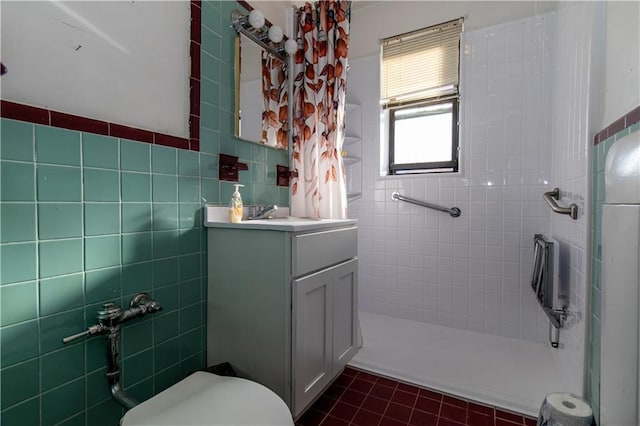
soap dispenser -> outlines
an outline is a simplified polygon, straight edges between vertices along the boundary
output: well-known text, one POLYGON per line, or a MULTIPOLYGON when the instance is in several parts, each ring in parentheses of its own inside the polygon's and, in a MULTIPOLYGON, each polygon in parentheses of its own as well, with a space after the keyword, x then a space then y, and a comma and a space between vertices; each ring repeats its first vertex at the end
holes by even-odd
POLYGON ((229 218, 232 223, 238 223, 242 221, 243 213, 243 204, 241 196, 238 187, 245 187, 241 184, 234 184, 235 190, 232 196, 229 207, 229 218))

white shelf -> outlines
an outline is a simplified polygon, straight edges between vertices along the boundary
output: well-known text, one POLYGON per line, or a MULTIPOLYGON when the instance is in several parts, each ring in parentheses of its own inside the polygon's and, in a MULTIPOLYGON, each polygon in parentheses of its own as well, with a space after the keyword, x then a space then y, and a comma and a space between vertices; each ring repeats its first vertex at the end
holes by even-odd
POLYGON ((344 145, 347 155, 343 159, 347 175, 347 199, 350 201, 361 197, 362 193, 362 142, 361 138, 362 132, 362 118, 361 105, 347 102, 346 108, 345 127, 345 136, 344 145))
POLYGON ((352 145, 357 143, 361 141, 361 138, 357 136, 345 136, 344 145, 352 145))

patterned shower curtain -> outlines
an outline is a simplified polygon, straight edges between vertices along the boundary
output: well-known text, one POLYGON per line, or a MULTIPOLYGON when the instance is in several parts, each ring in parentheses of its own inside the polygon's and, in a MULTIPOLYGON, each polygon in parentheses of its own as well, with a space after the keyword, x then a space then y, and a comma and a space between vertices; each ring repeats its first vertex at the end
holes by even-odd
POLYGON ((307 4, 299 10, 297 17, 297 38, 299 45, 293 72, 293 128, 291 168, 294 172, 291 188, 291 215, 302 217, 342 219, 347 217, 346 176, 341 152, 344 139, 344 127, 347 61, 349 30, 350 1, 327 0, 307 4))
POLYGON ((262 142, 266 145, 282 149, 287 149, 288 143, 288 130, 287 126, 288 118, 288 102, 286 78, 285 74, 284 63, 263 50, 262 55, 262 86, 264 105, 262 121, 262 142))

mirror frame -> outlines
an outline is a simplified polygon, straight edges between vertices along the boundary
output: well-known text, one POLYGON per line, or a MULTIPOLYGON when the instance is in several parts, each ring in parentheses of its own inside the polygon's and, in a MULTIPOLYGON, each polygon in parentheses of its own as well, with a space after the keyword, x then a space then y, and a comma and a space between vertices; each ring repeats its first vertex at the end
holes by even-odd
MULTIPOLYGON (((241 51, 240 34, 236 32, 236 35, 234 41, 234 82, 235 86, 234 95, 234 136, 239 139, 245 140, 240 135, 240 94, 241 72, 241 51)), ((250 142, 261 143, 258 141, 248 141, 250 142)))
MULTIPOLYGON (((290 127, 289 113, 286 121, 279 121, 287 126, 286 147, 274 146, 267 144, 264 138, 256 141, 245 138, 240 136, 241 130, 241 110, 240 106, 241 92, 241 84, 242 62, 241 58, 242 46, 242 34, 247 42, 255 43, 261 50, 283 61, 285 79, 283 83, 288 94, 289 91, 288 65, 289 59, 287 55, 275 49, 268 45, 269 41, 260 43, 253 39, 254 37, 241 33, 236 30, 236 34, 234 42, 234 81, 235 85, 234 92, 234 135, 237 139, 248 142, 253 143, 276 150, 287 151, 290 144, 288 134, 290 127), (269 46, 269 49, 265 49, 264 45, 269 46)), ((250 4, 245 1, 237 0, 237 3, 241 6, 248 12, 255 9, 250 4)), ((270 21, 265 18, 265 27, 268 28, 272 25, 270 21)), ((261 97, 263 96, 261 89, 257 95, 261 97)), ((262 66, 262 58, 257 62, 262 66)), ((262 68, 259 73, 262 81, 262 68)), ((262 133, 262 123, 260 123, 260 129, 262 133)))

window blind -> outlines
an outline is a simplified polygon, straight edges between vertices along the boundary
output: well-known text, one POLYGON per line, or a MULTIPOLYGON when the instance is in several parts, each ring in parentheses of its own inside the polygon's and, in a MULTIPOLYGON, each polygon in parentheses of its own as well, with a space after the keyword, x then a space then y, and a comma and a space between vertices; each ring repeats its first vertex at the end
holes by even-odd
POLYGON ((412 101, 430 99, 457 94, 458 87, 460 34, 462 30, 463 18, 419 30, 388 38, 382 40, 382 64, 381 95, 382 105, 391 106, 412 101))

